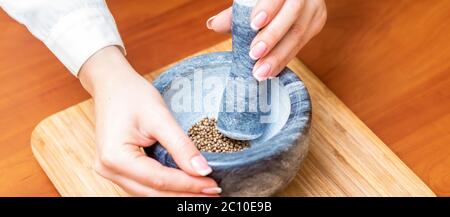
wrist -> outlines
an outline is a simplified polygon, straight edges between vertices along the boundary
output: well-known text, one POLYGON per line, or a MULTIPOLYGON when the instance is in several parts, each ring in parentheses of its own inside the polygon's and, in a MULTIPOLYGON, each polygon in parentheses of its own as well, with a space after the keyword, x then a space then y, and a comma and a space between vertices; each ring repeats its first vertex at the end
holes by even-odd
POLYGON ((98 51, 87 60, 82 66, 79 74, 79 78, 82 85, 90 94, 94 98, 98 93, 106 91, 110 89, 116 88, 120 85, 127 83, 130 79, 134 79, 139 76, 139 75, 128 62, 117 46, 108 46, 98 51))

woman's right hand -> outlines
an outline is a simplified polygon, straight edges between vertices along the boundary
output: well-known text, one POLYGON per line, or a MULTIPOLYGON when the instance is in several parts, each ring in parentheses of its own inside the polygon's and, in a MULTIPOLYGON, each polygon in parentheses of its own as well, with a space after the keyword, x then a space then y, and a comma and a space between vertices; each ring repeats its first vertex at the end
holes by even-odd
POLYGON ((143 196, 217 196, 221 191, 214 180, 206 176, 212 171, 205 159, 180 127, 170 113, 158 91, 147 81, 137 73, 133 69, 117 47, 111 46, 103 49, 92 56, 83 66, 79 75, 81 83, 92 96, 95 103, 97 158, 95 162, 95 170, 101 175, 117 184, 132 195, 143 196), (157 140, 170 152, 180 169, 168 168, 148 156, 142 151, 142 147, 152 146, 157 140))

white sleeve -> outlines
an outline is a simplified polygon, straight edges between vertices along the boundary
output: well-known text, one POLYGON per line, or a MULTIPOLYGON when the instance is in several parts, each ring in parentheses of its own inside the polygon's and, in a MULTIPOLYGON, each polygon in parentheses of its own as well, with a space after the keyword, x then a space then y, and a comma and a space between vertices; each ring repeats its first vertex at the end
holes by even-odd
POLYGON ((104 0, 0 0, 0 5, 8 14, 19 22, 25 25, 32 34, 43 42, 70 71, 76 76, 84 62, 97 51, 107 46, 116 45, 120 47, 123 53, 125 53, 125 49, 114 20, 104 0))

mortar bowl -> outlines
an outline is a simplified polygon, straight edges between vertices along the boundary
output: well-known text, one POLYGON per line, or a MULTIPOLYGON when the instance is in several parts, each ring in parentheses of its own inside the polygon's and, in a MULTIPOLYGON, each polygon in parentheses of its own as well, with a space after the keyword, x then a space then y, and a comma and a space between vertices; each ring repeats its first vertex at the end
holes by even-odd
MULTIPOLYGON (((271 86, 273 94, 274 86, 277 90, 276 100, 271 100, 270 109, 267 118, 267 122, 262 136, 254 140, 249 141, 250 146, 242 151, 230 153, 223 153, 201 152, 208 161, 213 170, 209 176, 216 180, 222 190, 222 196, 272 196, 285 187, 291 182, 298 172, 300 166, 308 151, 308 146, 311 117, 311 105, 309 93, 301 79, 289 69, 285 68, 277 78, 269 81, 266 86, 271 86)), ((153 83, 162 95, 170 110, 185 132, 197 122, 206 117, 217 118, 219 111, 222 94, 231 68, 232 60, 232 52, 218 52, 198 56, 188 59, 172 67, 160 75, 153 83)), ((176 164, 168 152, 158 143, 145 149, 146 153, 166 166, 177 168, 176 164)))

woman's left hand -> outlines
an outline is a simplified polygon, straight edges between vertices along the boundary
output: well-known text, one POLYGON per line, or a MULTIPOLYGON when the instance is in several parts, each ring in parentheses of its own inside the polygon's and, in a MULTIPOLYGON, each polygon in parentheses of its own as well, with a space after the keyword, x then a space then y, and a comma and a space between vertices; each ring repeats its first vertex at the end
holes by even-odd
MULTIPOLYGON (((258 60, 253 70, 254 77, 260 81, 268 78, 277 76, 288 63, 311 39, 321 31, 326 21, 327 15, 326 6, 324 0, 259 0, 252 13, 251 26, 254 30, 261 30, 251 44, 251 50, 249 54, 252 59, 258 60)), ((217 15, 210 18, 207 22, 207 27, 217 32, 230 32, 231 28, 231 23, 232 9, 228 8, 217 15)))

